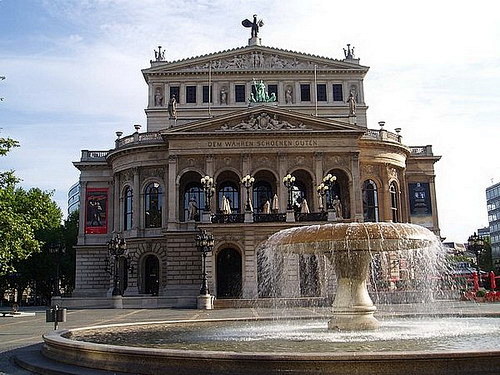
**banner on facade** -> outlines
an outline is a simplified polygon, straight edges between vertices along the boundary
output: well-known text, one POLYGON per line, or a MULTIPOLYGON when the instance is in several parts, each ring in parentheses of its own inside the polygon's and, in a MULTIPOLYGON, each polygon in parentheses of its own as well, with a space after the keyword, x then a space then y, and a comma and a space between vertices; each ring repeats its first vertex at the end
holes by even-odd
POLYGON ((104 188, 88 188, 86 192, 85 211, 85 234, 107 234, 107 217, 108 189, 104 188))
POLYGON ((430 192, 429 183, 409 183, 410 209, 410 215, 415 216, 428 216, 432 215, 432 209, 430 197, 430 192))

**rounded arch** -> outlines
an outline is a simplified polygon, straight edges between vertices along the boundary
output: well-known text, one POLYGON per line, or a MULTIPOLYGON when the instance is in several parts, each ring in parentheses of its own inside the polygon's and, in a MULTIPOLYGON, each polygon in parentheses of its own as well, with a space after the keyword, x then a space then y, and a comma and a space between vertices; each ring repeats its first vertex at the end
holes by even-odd
POLYGON ((143 192, 144 192, 147 186, 153 183, 157 183, 162 189, 163 191, 165 190, 165 186, 164 181, 162 178, 158 177, 154 176, 156 177, 148 177, 143 180, 140 187, 142 193, 143 192))
POLYGON ((345 169, 341 168, 332 168, 325 173, 327 174, 331 174, 337 178, 331 190, 328 190, 326 196, 327 202, 332 202, 335 198, 337 196, 341 203, 342 211, 342 218, 351 218, 351 207, 350 195, 351 197, 350 187, 352 184, 352 176, 345 169))
POLYGON ((201 181, 201 177, 202 177, 206 174, 201 169, 193 167, 187 167, 178 172, 176 179, 176 185, 178 185, 180 184, 183 177, 185 175, 188 173, 195 173, 199 175, 201 181))
POLYGON ((141 294, 145 294, 158 295, 159 291, 161 276, 161 264, 160 259, 158 255, 152 252, 148 252, 141 255, 138 262, 139 268, 139 290, 141 294))
POLYGON ((241 206, 241 175, 232 168, 228 168, 219 172, 214 179, 216 182, 216 203, 217 211, 223 211, 222 204, 224 195, 229 202, 232 213, 239 213, 241 206))
POLYGON ((298 167, 289 172, 295 179, 294 185, 292 188, 292 205, 294 209, 298 212, 300 212, 301 203, 305 199, 308 203, 309 206, 314 208, 314 194, 316 190, 314 185, 313 174, 307 169, 302 167, 298 167))
POLYGON ((179 184, 178 182, 179 190, 179 218, 181 221, 192 220, 199 220, 200 218, 199 212, 205 205, 205 197, 201 181, 203 175, 199 172, 194 170, 190 170, 180 175, 179 184))
POLYGON ((262 168, 255 172, 254 172, 253 176, 255 180, 252 190, 252 202, 255 213, 260 213, 265 211, 266 202, 269 202, 269 209, 270 209, 272 202, 274 194, 277 194, 278 186, 278 179, 275 173, 271 170, 262 168))
POLYGON ((142 192, 144 198, 143 203, 142 212, 144 212, 144 222, 145 228, 160 228, 162 225, 162 214, 164 202, 164 190, 161 184, 157 179, 151 178, 148 184, 143 184, 142 192))
POLYGON ((215 262, 216 288, 217 298, 241 298, 243 289, 243 254, 239 247, 232 243, 225 243, 219 247, 215 255, 215 262))

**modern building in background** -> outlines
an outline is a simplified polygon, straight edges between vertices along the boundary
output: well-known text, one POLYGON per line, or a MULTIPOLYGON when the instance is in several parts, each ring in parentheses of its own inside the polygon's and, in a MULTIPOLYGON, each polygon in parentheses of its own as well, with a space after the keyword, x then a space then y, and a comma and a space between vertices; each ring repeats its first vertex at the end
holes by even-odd
POLYGON ((494 264, 500 257, 500 183, 497 183, 487 188, 486 189, 486 193, 487 207, 489 227, 489 234, 491 243, 492 251, 492 256, 494 264))
MULTIPOLYGON (((218 300, 263 299, 271 295, 262 281, 275 270, 266 269, 262 259, 266 238, 282 229, 317 223, 379 221, 419 223, 440 235, 436 202, 434 165, 441 157, 433 155, 431 145, 411 146, 404 144, 400 127, 390 131, 381 120, 377 129, 369 128, 363 81, 370 68, 360 64, 349 45, 340 60, 263 46, 259 37, 252 36, 247 46, 169 62, 159 47, 149 67, 142 72, 147 85, 146 132, 137 124, 133 133, 123 136, 122 129, 115 129, 117 138, 111 150, 83 150, 81 159, 73 164, 81 171, 79 236, 76 251, 76 287, 72 298, 64 301, 65 306, 81 305, 111 307, 113 279, 111 275, 108 242, 117 234, 126 240, 127 253, 118 260, 117 273, 125 307, 196 307, 202 276, 202 258, 194 240, 200 228, 211 232, 216 240, 213 250, 206 259, 208 282, 211 292, 218 300), (320 188, 326 177, 329 189, 320 188), (207 181, 215 183, 207 188, 207 181)), ((325 297, 335 281, 323 279, 321 269, 329 266, 326 257, 314 255, 296 256, 288 261, 282 276, 294 286, 278 293, 282 298, 325 297)), ((395 252, 387 255, 379 277, 395 280, 411 277, 407 262, 395 252)))
POLYGON ((80 183, 78 182, 76 183, 70 187, 70 189, 68 193, 68 207, 67 211, 68 215, 77 210, 80 208, 80 183))

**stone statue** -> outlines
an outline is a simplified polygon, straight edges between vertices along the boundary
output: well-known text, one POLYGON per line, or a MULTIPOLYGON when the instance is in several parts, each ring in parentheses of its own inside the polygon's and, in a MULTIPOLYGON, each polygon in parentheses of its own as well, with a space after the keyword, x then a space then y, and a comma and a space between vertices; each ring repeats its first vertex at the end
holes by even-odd
POLYGON ((293 93, 291 87, 287 87, 285 94, 285 103, 288 104, 293 104, 293 93))
POLYGON ((336 215, 337 220, 338 219, 343 219, 342 210, 342 205, 340 200, 338 196, 335 196, 334 200, 332 201, 332 205, 336 215))
POLYGON ((171 98, 168 105, 168 111, 171 118, 177 119, 177 111, 176 113, 177 107, 177 102, 175 96, 175 95, 171 97, 171 98))
POLYGON ((355 116, 356 112, 356 102, 353 91, 351 91, 349 96, 347 102, 349 105, 349 116, 355 116))
POLYGON ((354 47, 350 48, 350 44, 347 44, 347 51, 344 47, 344 54, 346 59, 353 59, 355 58, 354 51, 354 47))
POLYGON ((196 220, 197 215, 198 211, 198 207, 196 203, 196 201, 194 197, 191 197, 188 204, 188 220, 196 220))
POLYGON ((158 46, 158 51, 154 50, 155 56, 155 60, 158 61, 164 61, 165 59, 165 53, 164 49, 162 52, 162 47, 160 46, 158 46))
POLYGON ((163 104, 163 96, 160 88, 157 88, 156 91, 154 98, 155 107, 156 106, 162 106, 163 104))
POLYGON ((259 28, 263 26, 264 24, 263 20, 262 19, 258 21, 257 20, 257 16, 255 13, 253 16, 253 22, 247 19, 246 19, 242 21, 242 25, 245 27, 251 28, 251 36, 252 38, 256 38, 258 36, 259 28))
POLYGON ((269 200, 267 200, 264 205, 263 208, 262 212, 266 214, 270 214, 271 212, 271 205, 269 200))
POLYGON ((227 104, 227 94, 225 88, 222 88, 220 92, 220 103, 223 104, 227 104))

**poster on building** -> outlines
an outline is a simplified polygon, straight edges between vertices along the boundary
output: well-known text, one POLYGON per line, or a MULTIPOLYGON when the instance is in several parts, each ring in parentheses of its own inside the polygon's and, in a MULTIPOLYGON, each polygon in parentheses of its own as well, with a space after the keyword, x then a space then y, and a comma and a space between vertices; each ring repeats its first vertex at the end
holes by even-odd
POLYGON ((415 216, 428 216, 432 215, 432 210, 430 196, 430 192, 429 183, 422 183, 418 182, 409 184, 410 208, 410 215, 415 216))
POLYGON ((86 192, 85 211, 85 234, 107 234, 107 211, 108 189, 104 188, 88 188, 86 192))

